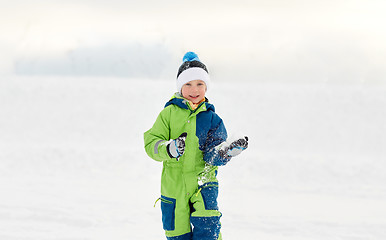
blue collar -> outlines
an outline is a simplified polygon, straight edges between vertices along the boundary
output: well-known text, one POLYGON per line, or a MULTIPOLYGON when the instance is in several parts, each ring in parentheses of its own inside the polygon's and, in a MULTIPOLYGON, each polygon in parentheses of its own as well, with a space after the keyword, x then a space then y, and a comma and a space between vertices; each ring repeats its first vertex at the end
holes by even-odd
MULTIPOLYGON (((176 94, 165 104, 165 108, 168 106, 173 104, 183 109, 185 109, 189 110, 189 107, 186 105, 188 104, 186 99, 182 97, 178 94, 176 94)), ((204 103, 206 107, 207 110, 215 112, 215 106, 209 103, 207 98, 205 98, 205 102, 204 103)))

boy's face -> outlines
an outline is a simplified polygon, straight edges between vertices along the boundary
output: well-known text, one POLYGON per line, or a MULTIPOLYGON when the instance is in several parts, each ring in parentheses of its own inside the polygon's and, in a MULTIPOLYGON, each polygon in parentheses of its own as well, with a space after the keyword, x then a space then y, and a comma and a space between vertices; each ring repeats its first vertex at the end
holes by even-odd
POLYGON ((206 88, 206 84, 201 80, 193 80, 183 85, 182 88, 181 93, 182 91, 182 96, 188 100, 196 104, 197 103, 201 101, 205 96, 206 88))

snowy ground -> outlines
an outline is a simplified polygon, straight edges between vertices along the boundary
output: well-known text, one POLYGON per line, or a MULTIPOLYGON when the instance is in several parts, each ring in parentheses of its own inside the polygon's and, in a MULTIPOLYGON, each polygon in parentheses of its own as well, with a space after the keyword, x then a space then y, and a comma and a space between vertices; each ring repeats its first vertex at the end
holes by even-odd
MULTIPOLYGON (((153 123, 157 115, 174 90, 174 81, 135 80, 104 78, 6 77, 0 80, 0 240, 32 240, 61 239, 72 240, 133 239, 137 240, 164 239, 161 223, 159 205, 152 207, 159 194, 161 164, 148 158, 144 152, 142 135, 153 123)), ((309 85, 291 84, 219 83, 214 82, 208 96, 224 120, 230 134, 246 133, 250 139, 250 148, 221 169, 219 174, 220 186, 219 204, 223 215, 222 222, 224 239, 301 240, 305 239, 386 240, 386 86, 350 85, 343 86, 320 84, 309 85)))

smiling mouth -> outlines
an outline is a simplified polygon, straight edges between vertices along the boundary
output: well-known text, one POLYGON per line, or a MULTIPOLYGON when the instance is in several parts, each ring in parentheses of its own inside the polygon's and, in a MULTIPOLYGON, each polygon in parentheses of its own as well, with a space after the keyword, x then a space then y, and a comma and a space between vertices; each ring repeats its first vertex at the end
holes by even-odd
POLYGON ((191 98, 198 98, 199 96, 200 95, 194 96, 192 96, 190 95, 191 98))

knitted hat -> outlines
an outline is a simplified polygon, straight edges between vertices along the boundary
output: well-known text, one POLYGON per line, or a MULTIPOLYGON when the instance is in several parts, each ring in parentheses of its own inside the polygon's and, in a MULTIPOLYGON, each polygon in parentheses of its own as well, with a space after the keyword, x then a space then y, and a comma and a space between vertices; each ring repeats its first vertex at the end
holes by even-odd
POLYGON ((209 76, 208 71, 205 65, 201 62, 196 53, 192 52, 188 52, 184 55, 182 64, 179 68, 177 76, 177 90, 181 93, 182 86, 190 81, 195 80, 202 80, 206 84, 207 90, 208 88, 210 79, 209 76))

